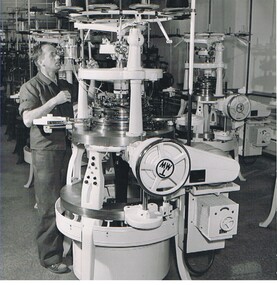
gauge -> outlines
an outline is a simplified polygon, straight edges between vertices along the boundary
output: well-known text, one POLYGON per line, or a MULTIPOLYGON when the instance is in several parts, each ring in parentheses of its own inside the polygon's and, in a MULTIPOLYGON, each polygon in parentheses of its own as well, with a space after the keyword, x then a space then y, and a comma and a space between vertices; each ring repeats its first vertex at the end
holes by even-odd
POLYGON ((222 230, 224 230, 226 232, 230 231, 234 228, 235 224, 235 220, 231 217, 227 217, 222 220, 220 225, 222 230))

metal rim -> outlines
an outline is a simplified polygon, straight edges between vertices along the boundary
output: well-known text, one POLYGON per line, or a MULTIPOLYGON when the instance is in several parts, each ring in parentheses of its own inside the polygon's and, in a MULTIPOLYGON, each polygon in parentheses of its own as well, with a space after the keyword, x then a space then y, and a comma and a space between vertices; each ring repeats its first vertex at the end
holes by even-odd
POLYGON ((83 217, 86 217, 101 220, 125 221, 125 217, 124 210, 122 209, 110 209, 104 210, 106 209, 96 210, 90 209, 78 206, 79 205, 74 205, 66 201, 61 198, 61 203, 65 210, 83 217))

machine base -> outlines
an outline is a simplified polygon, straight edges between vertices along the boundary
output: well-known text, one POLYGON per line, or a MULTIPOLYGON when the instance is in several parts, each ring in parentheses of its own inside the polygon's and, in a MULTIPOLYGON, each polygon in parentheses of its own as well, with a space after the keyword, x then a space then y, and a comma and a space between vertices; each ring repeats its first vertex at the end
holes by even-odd
MULTIPOLYGON (((121 248, 117 247, 103 247, 95 246, 94 280, 162 280, 168 273, 170 266, 170 239, 154 244, 143 246, 121 248)), ((78 279, 82 279, 82 246, 80 242, 73 241, 73 267, 74 273, 78 279)))

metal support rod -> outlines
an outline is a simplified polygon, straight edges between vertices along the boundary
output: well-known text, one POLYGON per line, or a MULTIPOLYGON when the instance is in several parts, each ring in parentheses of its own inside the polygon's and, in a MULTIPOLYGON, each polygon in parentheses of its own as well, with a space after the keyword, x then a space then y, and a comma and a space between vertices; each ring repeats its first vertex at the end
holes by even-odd
POLYGON ((211 1, 212 3, 212 0, 209 0, 209 8, 208 23, 208 32, 211 32, 211 17, 212 5, 211 1))
POLYGON ((227 117, 224 117, 224 132, 228 131, 227 130, 227 125, 228 121, 227 123, 227 117))
MULTIPOLYGON (((248 40, 247 57, 247 61, 246 80, 246 88, 245 95, 248 96, 249 82, 249 72, 250 66, 251 42, 252 24, 252 16, 253 0, 250 0, 249 17, 249 23, 248 32, 249 36, 248 40)), ((242 154, 244 157, 245 151, 246 131, 246 122, 244 122, 243 133, 243 145, 242 154)))
POLYGON ((16 39, 16 49, 18 52, 19 48, 19 42, 18 33, 19 29, 18 24, 18 1, 16 0, 16 4, 15 15, 15 23, 16 39))
POLYGON ((187 145, 191 145, 191 134, 192 114, 192 98, 191 98, 193 94, 193 73, 194 67, 193 69, 194 61, 194 49, 195 29, 195 8, 196 0, 191 0, 191 13, 190 34, 190 38, 189 59, 189 82, 188 103, 188 116, 187 137, 187 145))
MULTIPOLYGON (((31 53, 31 38, 29 35, 28 40, 28 44, 29 60, 29 77, 32 78, 33 74, 32 68, 31 53)), ((30 0, 28 0, 28 31, 30 31, 31 26, 30 11, 31 7, 30 0)))
POLYGON ((148 194, 144 191, 143 190, 142 197, 142 204, 143 210, 147 210, 148 208, 148 194))
POLYGON ((84 67, 85 65, 85 61, 84 54, 85 56, 84 49, 84 30, 81 29, 80 32, 81 45, 80 46, 81 49, 80 53, 82 62, 81 61, 81 66, 84 67))
MULTIPOLYGON (((147 25, 147 47, 150 48, 150 35, 151 31, 150 24, 149 22, 147 25)), ((148 18, 150 17, 149 15, 148 18)))
POLYGON ((249 83, 249 73, 250 65, 251 47, 251 42, 252 24, 253 2, 253 0, 250 0, 249 23, 249 32, 248 30, 249 36, 248 42, 247 57, 247 63, 246 80, 246 96, 248 95, 249 83))
POLYGON ((164 28, 160 20, 157 20, 157 23, 164 36, 166 39, 166 43, 172 44, 171 43, 173 42, 169 37, 167 34, 167 33, 164 28))

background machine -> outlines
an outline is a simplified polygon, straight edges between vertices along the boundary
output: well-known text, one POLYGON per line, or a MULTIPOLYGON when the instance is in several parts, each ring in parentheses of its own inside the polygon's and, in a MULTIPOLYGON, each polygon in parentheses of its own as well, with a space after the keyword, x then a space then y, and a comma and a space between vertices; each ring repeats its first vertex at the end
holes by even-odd
MULTIPOLYGON (((227 65, 223 62, 224 42, 226 35, 217 33, 196 33, 194 41, 193 80, 194 90, 192 95, 195 112, 192 113, 191 138, 192 142, 197 142, 204 141, 208 144, 227 152, 234 151, 234 155, 238 161, 238 155, 243 157, 261 155, 263 147, 269 145, 272 134, 268 118, 271 112, 267 105, 258 102, 250 98, 244 93, 245 89, 235 90, 228 90, 224 83, 224 76, 227 65)), ((184 135, 188 132, 188 118, 189 114, 183 114, 187 105, 187 100, 182 99, 176 122, 177 131, 184 135)), ((183 89, 186 93, 188 89, 189 64, 190 59, 185 63, 184 80, 184 84, 183 89)), ((191 40, 189 36, 185 34, 183 40, 189 47, 191 44, 191 40)))

